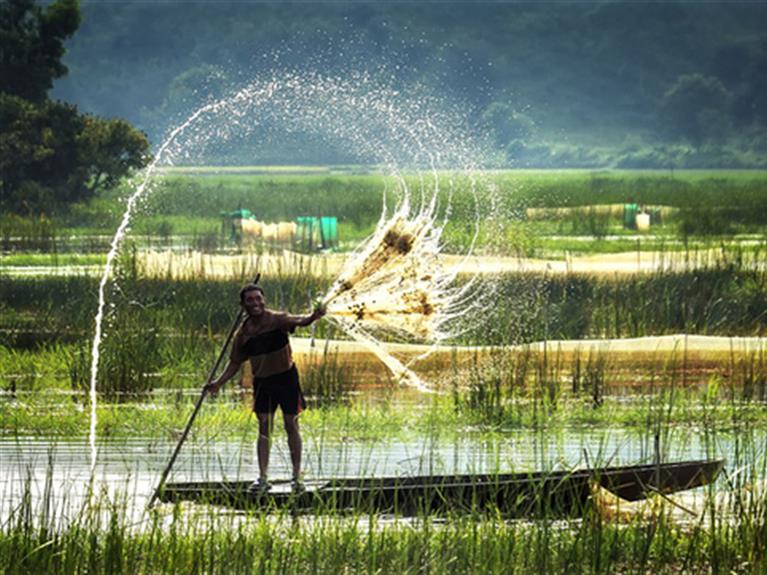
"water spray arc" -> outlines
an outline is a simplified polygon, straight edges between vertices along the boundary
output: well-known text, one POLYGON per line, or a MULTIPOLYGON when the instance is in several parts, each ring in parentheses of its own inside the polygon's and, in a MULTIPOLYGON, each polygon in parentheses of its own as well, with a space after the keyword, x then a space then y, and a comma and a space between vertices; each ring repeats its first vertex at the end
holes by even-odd
MULTIPOLYGON (((106 288, 112 273, 113 266, 123 240, 129 228, 130 222, 138 203, 144 194, 159 163, 163 161, 167 162, 166 153, 179 136, 192 125, 202 116, 230 103, 226 99, 202 107, 195 112, 182 124, 173 130, 159 148, 155 158, 145 170, 141 181, 129 198, 121 221, 111 242, 104 269, 99 282, 98 293, 98 305, 95 320, 95 327, 91 350, 91 369, 89 387, 90 415, 89 442, 91 461, 91 470, 95 469, 97 457, 96 439, 97 435, 97 389, 98 371, 106 301, 106 288)), ((244 96, 238 94, 233 101, 244 96)))
MULTIPOLYGON (((92 467, 96 464, 97 380, 107 286, 119 248, 138 203, 145 194, 158 165, 205 163, 205 155, 216 143, 253 135, 259 130, 278 129, 282 131, 313 134, 355 152, 364 162, 380 166, 380 174, 398 200, 391 214, 386 214, 386 201, 375 233, 355 252, 320 303, 326 307, 329 318, 375 354, 400 381, 425 391, 430 389, 408 367, 388 353, 377 339, 384 333, 432 343, 442 341, 451 335, 451 320, 466 314, 479 298, 468 296, 473 284, 470 280, 456 287, 457 268, 446 269, 442 260, 442 237, 451 209, 451 199, 456 187, 452 175, 444 186, 444 171, 459 172, 468 191, 477 201, 473 148, 460 128, 459 115, 446 113, 433 98, 416 96, 416 90, 404 93, 365 73, 349 73, 343 78, 311 74, 284 73, 248 85, 231 96, 203 106, 168 135, 128 202, 121 222, 113 239, 99 286, 99 301, 92 349, 90 391, 91 415, 90 445, 92 467), (401 169, 405 165, 412 175, 406 177, 401 169)), ((470 250, 479 234, 476 229, 470 250)))

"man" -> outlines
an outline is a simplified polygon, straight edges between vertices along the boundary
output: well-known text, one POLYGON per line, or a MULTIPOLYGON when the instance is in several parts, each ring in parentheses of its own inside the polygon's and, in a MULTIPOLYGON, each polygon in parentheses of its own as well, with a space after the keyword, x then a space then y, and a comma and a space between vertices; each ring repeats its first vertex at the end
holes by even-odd
POLYGON ((252 487, 263 492, 270 488, 267 478, 270 447, 270 434, 277 405, 281 408, 287 437, 293 471, 293 487, 297 490, 303 488, 300 481, 302 444, 298 423, 298 416, 304 406, 304 401, 300 388, 298 375, 292 356, 288 336, 297 327, 306 327, 325 315, 324 309, 315 309, 310 315, 298 316, 267 309, 264 291, 256 284, 248 284, 240 290, 240 302, 247 315, 235 337, 228 365, 220 376, 206 385, 204 389, 215 395, 224 383, 237 373, 242 363, 249 359, 251 363, 253 376, 254 406, 259 426, 259 436, 257 442, 259 480, 252 487))

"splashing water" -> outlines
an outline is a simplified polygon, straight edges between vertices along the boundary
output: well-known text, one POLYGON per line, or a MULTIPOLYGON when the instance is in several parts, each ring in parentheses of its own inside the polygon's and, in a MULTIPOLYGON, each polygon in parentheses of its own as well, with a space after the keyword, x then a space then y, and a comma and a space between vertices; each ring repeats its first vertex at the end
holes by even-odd
POLYGON ((452 318, 467 313, 467 306, 460 305, 470 284, 461 289, 453 287, 457 269, 448 272, 442 264, 440 239, 443 227, 434 220, 434 204, 411 217, 408 202, 403 202, 390 218, 383 217, 372 237, 348 260, 339 276, 322 300, 329 318, 341 326, 343 330, 368 348, 390 369, 396 378, 423 391, 431 391, 415 373, 382 349, 375 336, 381 333, 413 337, 436 344, 452 334, 446 327, 452 318))
POLYGON ((131 220, 157 167, 179 163, 201 164, 221 143, 256 135, 263 140, 286 133, 312 134, 351 152, 361 162, 380 166, 387 194, 394 193, 400 200, 389 216, 385 204, 375 233, 355 253, 323 299, 329 318, 378 356, 399 380, 423 390, 430 389, 406 366, 385 351, 377 340, 384 332, 437 344, 451 335, 451 321, 481 304, 471 279, 461 287, 454 285, 461 266, 448 270, 443 266, 441 238, 451 210, 451 199, 459 186, 451 175, 444 190, 441 186, 448 173, 459 173, 475 204, 477 228, 464 255, 469 256, 477 237, 479 222, 491 222, 492 193, 481 203, 475 148, 460 126, 462 114, 437 99, 395 89, 380 79, 382 74, 350 73, 343 78, 310 73, 280 73, 262 81, 253 82, 229 97, 204 105, 168 135, 127 203, 125 213, 113 239, 99 287, 99 299, 92 350, 90 390, 91 416, 90 441, 92 467, 96 461, 96 425, 97 379, 106 290, 114 262, 131 220), (403 167, 413 171, 417 189, 412 189, 402 171, 403 167))
POLYGON ((159 149, 156 157, 146 169, 141 182, 129 198, 120 224, 112 240, 98 288, 98 306, 95 318, 95 328, 91 356, 90 393, 90 419, 89 442, 91 457, 91 469, 95 470, 97 455, 96 439, 97 433, 97 383, 104 315, 106 300, 106 287, 112 273, 114 262, 118 254, 121 243, 129 229, 130 220, 139 201, 145 192, 153 174, 166 149, 174 142, 175 138, 204 113, 214 108, 215 103, 198 110, 183 124, 174 130, 159 149))

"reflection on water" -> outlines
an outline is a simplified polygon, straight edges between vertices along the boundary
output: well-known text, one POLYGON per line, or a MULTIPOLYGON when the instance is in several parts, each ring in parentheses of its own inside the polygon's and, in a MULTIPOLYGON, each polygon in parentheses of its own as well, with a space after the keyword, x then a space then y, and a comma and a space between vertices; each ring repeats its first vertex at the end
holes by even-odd
MULTIPOLYGON (((614 429, 582 429, 553 432, 512 431, 490 436, 469 431, 448 438, 438 436, 406 441, 383 441, 366 443, 318 438, 307 428, 304 435, 305 470, 306 478, 500 472, 574 468, 590 465, 622 465, 651 462, 654 455, 653 435, 614 429)), ((95 493, 108 495, 113 499, 124 497, 127 506, 137 510, 144 508, 176 444, 149 438, 133 438, 98 443, 98 464, 92 476, 90 466, 90 451, 85 439, 74 441, 57 438, 17 437, 0 440, 0 519, 8 517, 28 489, 33 500, 41 500, 49 489, 57 509, 66 515, 79 509, 87 496, 92 479, 95 493)), ((183 447, 168 481, 185 481, 253 479, 258 475, 254 442, 250 438, 239 441, 191 441, 183 447)), ((697 431, 675 429, 662 447, 662 458, 667 461, 727 456, 733 452, 733 437, 718 436, 714 439, 697 431)), ((276 433, 269 471, 273 478, 289 478, 291 468, 284 434, 276 433)))

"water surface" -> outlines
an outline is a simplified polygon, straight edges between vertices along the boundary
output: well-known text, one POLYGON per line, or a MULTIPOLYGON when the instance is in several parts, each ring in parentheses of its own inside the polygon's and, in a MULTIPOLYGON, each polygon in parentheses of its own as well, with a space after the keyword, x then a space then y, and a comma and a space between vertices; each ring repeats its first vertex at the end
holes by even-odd
MULTIPOLYGON (((517 430, 491 434, 471 430, 445 437, 438 435, 408 440, 364 442, 325 439, 314 435, 311 429, 304 428, 304 463, 306 480, 333 477, 399 476, 429 474, 484 473, 563 469, 602 465, 624 465, 652 462, 656 445, 653 435, 617 429, 575 429, 539 432, 517 430)), ((27 437, 0 438, 0 518, 8 518, 27 490, 34 501, 42 501, 48 493, 58 509, 74 512, 84 503, 92 483, 95 491, 136 510, 143 509, 152 493, 176 443, 155 438, 135 438, 99 441, 96 469, 91 473, 90 449, 86 437, 74 439, 27 437)), ((168 481, 254 480, 257 475, 254 437, 237 440, 190 440, 182 449, 168 481)), ((763 456, 763 447, 752 447, 747 455, 734 436, 711 436, 700 430, 673 430, 662 445, 662 459, 668 461, 722 457, 733 459, 737 447, 739 465, 763 456)), ((289 479, 291 468, 284 433, 277 429, 270 464, 270 478, 289 479)))

